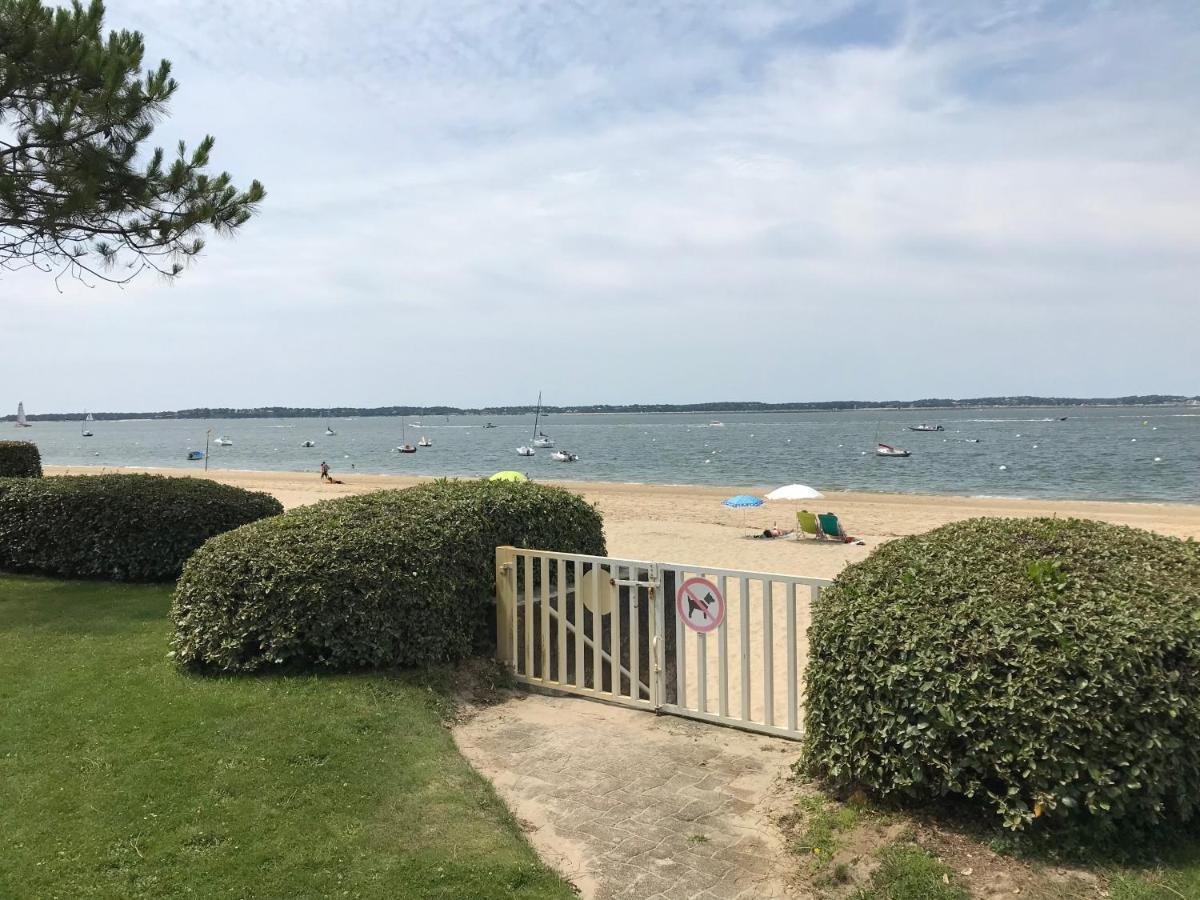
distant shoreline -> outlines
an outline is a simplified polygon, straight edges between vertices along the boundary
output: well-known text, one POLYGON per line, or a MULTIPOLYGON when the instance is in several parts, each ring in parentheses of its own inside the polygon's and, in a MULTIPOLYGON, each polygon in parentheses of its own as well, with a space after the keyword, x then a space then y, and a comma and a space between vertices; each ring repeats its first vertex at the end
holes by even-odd
MULTIPOLYGON (((728 401, 694 404, 596 404, 542 407, 543 413, 554 415, 674 414, 715 415, 754 413, 841 412, 934 412, 959 410, 1124 408, 1189 406, 1200 408, 1200 396, 1164 395, 1140 395, 1118 398, 1000 397, 958 399, 928 399, 904 401, 834 401, 779 403, 728 401)), ((130 420, 304 418, 344 419, 349 417, 474 416, 511 416, 533 414, 534 405, 477 408, 397 406, 374 407, 304 408, 299 407, 205 408, 152 412, 90 412, 96 421, 130 420)), ((84 411, 57 413, 28 414, 29 422, 73 421, 84 418, 84 411)), ((15 422, 15 413, 0 418, 4 422, 15 422)))

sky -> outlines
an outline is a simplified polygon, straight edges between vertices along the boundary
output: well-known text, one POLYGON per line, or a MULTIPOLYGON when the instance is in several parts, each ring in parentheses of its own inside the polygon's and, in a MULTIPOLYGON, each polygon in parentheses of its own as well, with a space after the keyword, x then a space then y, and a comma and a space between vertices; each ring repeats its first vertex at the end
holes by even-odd
POLYGON ((108 26, 142 31, 149 63, 168 57, 180 87, 153 143, 216 137, 213 165, 268 188, 262 212, 233 239, 217 238, 175 284, 146 275, 124 288, 0 272, 0 408, 47 412, 270 405, 326 406, 527 404, 543 390, 547 404, 864 399, 1017 395, 1111 396, 1144 393, 1200 394, 1200 5, 1182 2, 729 0, 364 0, 312 3, 295 0, 109 0, 108 26))

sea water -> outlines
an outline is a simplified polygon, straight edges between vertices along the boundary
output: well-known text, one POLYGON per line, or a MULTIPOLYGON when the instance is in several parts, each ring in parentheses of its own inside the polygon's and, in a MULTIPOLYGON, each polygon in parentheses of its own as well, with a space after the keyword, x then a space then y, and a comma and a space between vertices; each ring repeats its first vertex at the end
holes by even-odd
POLYGON ((555 414, 544 418, 540 428, 554 438, 557 447, 579 455, 577 463, 557 463, 546 448, 531 458, 516 456, 516 448, 532 440, 533 417, 474 416, 408 418, 403 438, 414 445, 423 434, 435 444, 410 455, 394 452, 403 439, 400 418, 366 417, 329 420, 338 435, 326 436, 324 419, 138 420, 91 422, 92 437, 82 437, 79 422, 41 422, 4 436, 36 441, 47 464, 71 466, 205 467, 185 459, 189 450, 209 450, 209 468, 316 472, 324 460, 337 477, 361 473, 480 477, 511 468, 538 479, 729 485, 762 488, 797 482, 823 489, 1200 503, 1200 407, 1158 407, 1009 409, 690 414, 555 414), (911 458, 879 458, 873 452, 878 441, 911 450, 911 458), (906 427, 924 422, 944 425, 944 432, 916 433, 906 427), (235 442, 229 448, 214 445, 220 435, 235 442))

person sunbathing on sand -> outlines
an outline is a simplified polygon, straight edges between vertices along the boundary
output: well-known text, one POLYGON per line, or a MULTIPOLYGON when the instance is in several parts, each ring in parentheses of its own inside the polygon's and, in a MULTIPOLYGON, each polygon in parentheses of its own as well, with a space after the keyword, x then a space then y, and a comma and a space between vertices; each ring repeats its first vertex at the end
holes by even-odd
POLYGON ((764 529, 760 537, 766 539, 771 539, 789 536, 793 534, 793 530, 783 530, 777 527, 771 527, 773 528, 764 529))

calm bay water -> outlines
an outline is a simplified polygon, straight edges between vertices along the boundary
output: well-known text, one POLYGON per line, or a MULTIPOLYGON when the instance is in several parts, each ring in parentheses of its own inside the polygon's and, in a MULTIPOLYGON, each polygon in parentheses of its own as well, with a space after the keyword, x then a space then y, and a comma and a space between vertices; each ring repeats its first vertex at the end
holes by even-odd
POLYGON ((41 423, 11 436, 37 441, 46 463, 58 465, 176 467, 203 468, 204 464, 185 461, 188 449, 204 449, 206 429, 235 441, 233 447, 210 446, 210 469, 313 471, 325 460, 339 477, 363 473, 478 476, 509 468, 528 473, 532 478, 766 487, 798 481, 824 489, 1025 497, 1200 502, 1200 409, 1193 407, 720 414, 720 428, 706 415, 621 414, 548 416, 542 427, 560 447, 580 455, 578 463, 553 462, 550 450, 539 449, 533 458, 517 457, 515 448, 530 441, 533 417, 491 417, 497 428, 485 430, 483 417, 457 416, 408 420, 407 439, 412 444, 424 433, 435 445, 405 456, 392 450, 401 442, 401 421, 393 418, 333 419, 337 436, 325 436, 325 420, 295 419, 99 421, 89 424, 96 436, 83 439, 79 423, 41 423), (876 440, 912 450, 911 459, 884 459, 872 455, 876 440), (926 421, 944 425, 942 433, 913 433, 904 427, 926 421))

